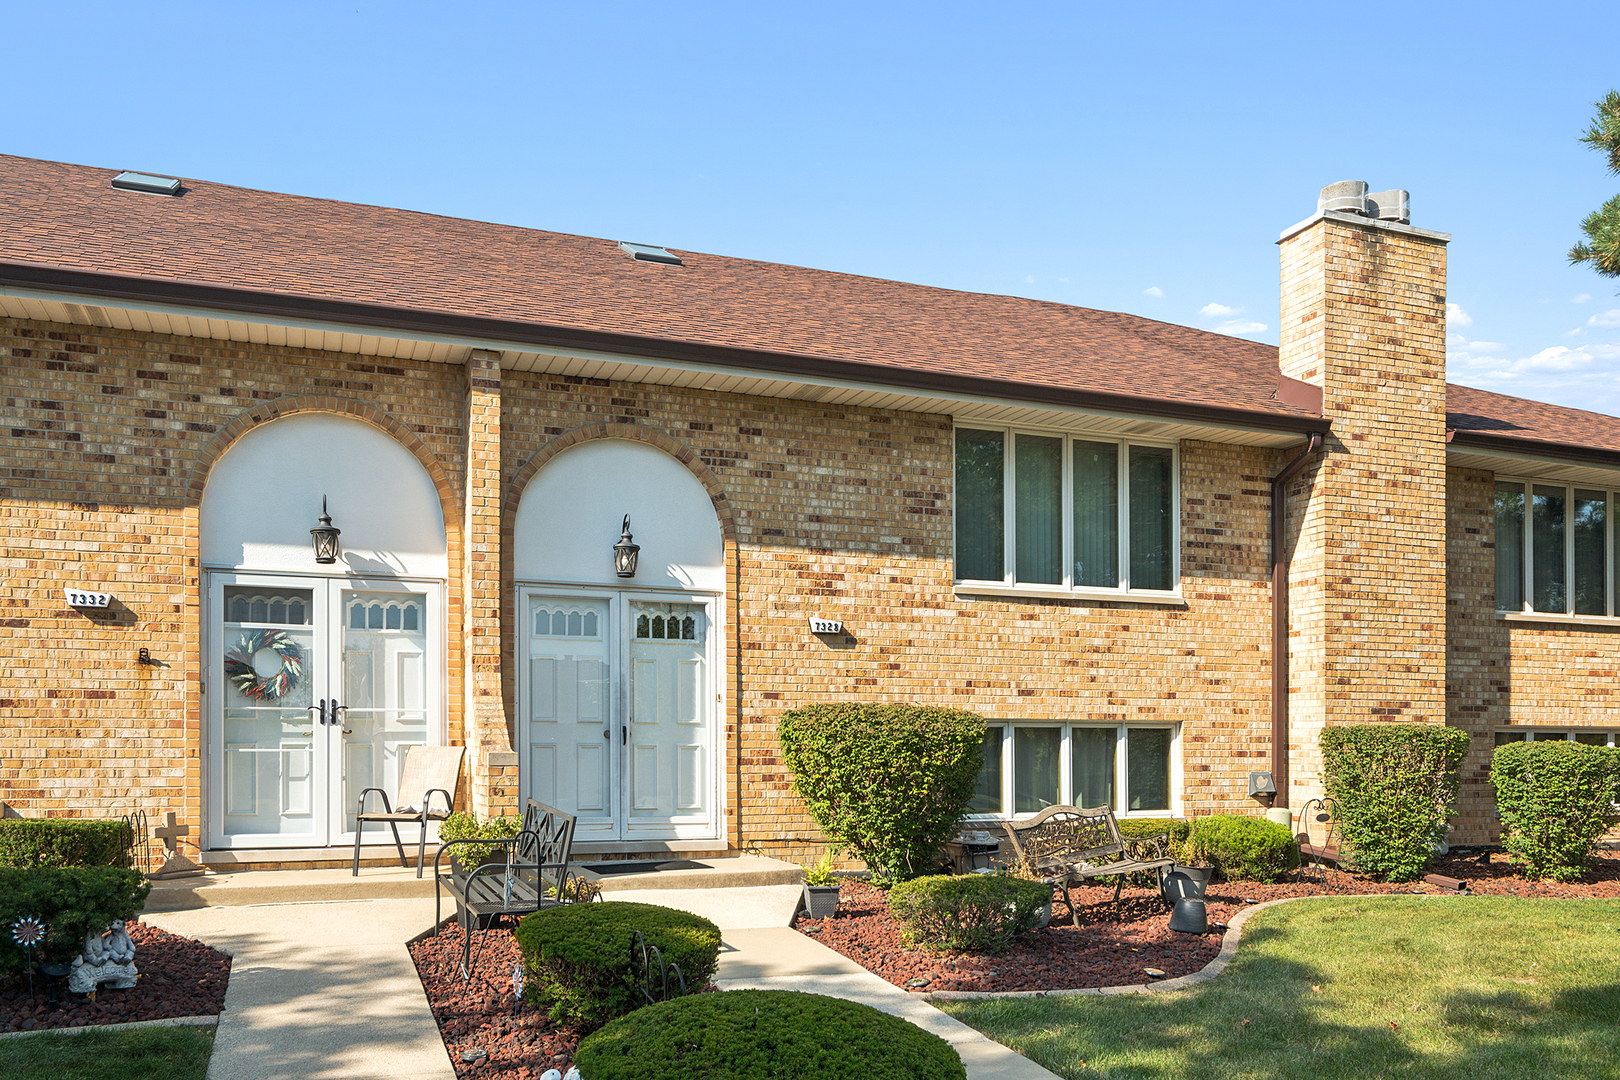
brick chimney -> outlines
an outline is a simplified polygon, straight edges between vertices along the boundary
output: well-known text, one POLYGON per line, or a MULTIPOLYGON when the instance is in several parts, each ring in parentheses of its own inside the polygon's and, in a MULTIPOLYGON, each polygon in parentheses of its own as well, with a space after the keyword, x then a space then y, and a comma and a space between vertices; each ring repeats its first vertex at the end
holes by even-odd
POLYGON ((1369 194, 1363 181, 1324 187, 1316 213, 1281 236, 1281 372, 1323 388, 1323 414, 1333 425, 1319 458, 1290 487, 1287 541, 1291 548, 1290 597, 1289 806, 1297 808, 1321 791, 1320 735, 1324 725, 1387 721, 1445 723, 1445 331, 1447 235, 1408 224, 1406 191, 1369 194))

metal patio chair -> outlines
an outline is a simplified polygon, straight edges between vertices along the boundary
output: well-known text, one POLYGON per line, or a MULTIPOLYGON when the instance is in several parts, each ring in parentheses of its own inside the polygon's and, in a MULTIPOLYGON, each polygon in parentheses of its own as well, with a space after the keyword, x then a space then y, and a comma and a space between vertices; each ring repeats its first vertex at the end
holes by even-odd
POLYGON ((367 823, 386 823, 392 831, 402 868, 409 866, 398 832, 398 823, 417 823, 420 828, 418 843, 417 878, 423 875, 426 839, 430 822, 443 820, 452 812, 465 748, 461 746, 417 746, 408 747, 398 791, 400 799, 413 801, 391 808, 387 792, 374 786, 361 792, 355 830, 355 844, 352 876, 358 876, 363 825, 367 823), (382 811, 366 811, 366 796, 374 792, 382 798, 382 811), (434 795, 442 796, 443 809, 433 807, 434 795))

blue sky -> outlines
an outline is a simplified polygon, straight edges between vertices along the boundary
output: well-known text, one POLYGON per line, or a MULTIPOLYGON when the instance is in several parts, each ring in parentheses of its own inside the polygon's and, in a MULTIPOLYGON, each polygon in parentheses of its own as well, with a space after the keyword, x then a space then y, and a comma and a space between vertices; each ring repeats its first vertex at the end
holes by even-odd
POLYGON ((1487 389, 1620 414, 1620 282, 1566 264, 1581 219, 1620 187, 1579 138, 1600 95, 1620 85, 1620 66, 1601 62, 1620 38, 1620 4, 1270 5, 632 4, 415 5, 351 3, 239 4, 170 9, 117 4, 34 5, 8 13, 2 152, 243 185, 1129 312, 1276 343, 1278 232, 1313 212, 1319 186, 1346 178, 1410 190, 1413 224, 1450 233, 1450 378, 1487 389))

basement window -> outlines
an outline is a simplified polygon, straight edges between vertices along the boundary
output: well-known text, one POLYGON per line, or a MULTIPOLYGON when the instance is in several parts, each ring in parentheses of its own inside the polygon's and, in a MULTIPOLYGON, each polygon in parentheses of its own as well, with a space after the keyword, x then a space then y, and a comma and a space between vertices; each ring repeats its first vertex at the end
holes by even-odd
POLYGON ((181 191, 181 181, 177 178, 126 171, 119 174, 112 179, 111 183, 114 188, 118 189, 173 196, 179 195, 181 191))
POLYGON ((1032 816, 1049 806, 1063 804, 1086 808, 1109 807, 1118 816, 1166 816, 1179 812, 1176 727, 1167 726, 998 723, 989 725, 985 734, 983 764, 967 814, 1002 818, 1032 816))
POLYGON ((683 265, 680 257, 662 247, 626 242, 619 242, 619 248, 632 256, 635 260, 652 262, 670 265, 683 265))

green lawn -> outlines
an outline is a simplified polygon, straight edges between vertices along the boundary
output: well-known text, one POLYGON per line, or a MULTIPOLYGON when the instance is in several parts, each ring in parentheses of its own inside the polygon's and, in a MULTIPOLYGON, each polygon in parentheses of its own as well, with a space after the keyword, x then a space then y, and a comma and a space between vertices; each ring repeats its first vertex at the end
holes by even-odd
POLYGON ((1537 1077, 1620 1079, 1620 900, 1429 899, 1414 897, 1308 900, 1268 909, 1249 919, 1234 963, 1218 978, 1193 990, 1155 994, 940 1003, 947 1012, 1068 1079, 1330 1080, 1373 1077, 1515 1080, 1537 1077))
POLYGON ((153 1027, 141 1029, 70 1034, 51 1034, 0 1040, 0 1076, 8 1080, 204 1080, 213 1041, 212 1029, 187 1027, 153 1027))

